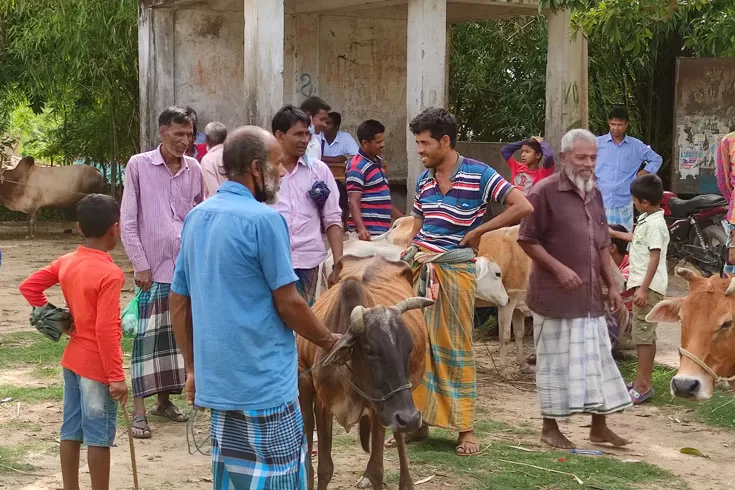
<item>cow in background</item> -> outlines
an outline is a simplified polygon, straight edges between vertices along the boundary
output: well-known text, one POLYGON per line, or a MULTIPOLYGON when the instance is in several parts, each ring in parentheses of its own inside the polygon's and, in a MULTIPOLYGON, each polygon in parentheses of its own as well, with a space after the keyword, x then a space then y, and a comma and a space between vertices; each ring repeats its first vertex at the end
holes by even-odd
POLYGON ((0 202, 11 211, 16 211, 28 214, 28 237, 33 237, 37 213, 40 208, 47 207, 55 207, 64 208, 73 206, 86 194, 103 192, 104 186, 104 181, 100 171, 88 165, 76 165, 49 167, 35 165, 33 157, 23 157, 13 169, 5 165, 0 167, 0 202))
MULTIPOLYGON (((345 255, 335 267, 339 272, 339 282, 317 300, 313 307, 314 315, 332 331, 344 334, 329 354, 302 338, 297 341, 299 357, 299 398, 310 451, 312 447, 315 421, 318 435, 318 490, 326 490, 334 471, 331 453, 333 416, 346 431, 359 424, 360 443, 370 457, 364 477, 375 490, 382 490, 385 428, 390 428, 395 433, 400 461, 400 490, 413 489, 403 433, 416 431, 421 425, 421 416, 412 399, 411 392, 420 383, 424 373, 427 335, 425 322, 419 309, 434 304, 431 300, 413 297, 411 270, 406 263, 389 261, 381 257, 361 258, 345 255)), ((310 490, 314 484, 313 469, 310 462, 310 490)))
POLYGON ((658 303, 645 318, 648 322, 681 322, 681 331, 680 366, 670 383, 671 393, 677 397, 692 398, 702 401, 711 399, 717 381, 729 381, 731 389, 735 390, 735 331, 733 324, 735 316, 735 278, 723 279, 716 277, 705 278, 690 269, 680 268, 675 272, 688 281, 689 292, 686 297, 667 299, 658 303))

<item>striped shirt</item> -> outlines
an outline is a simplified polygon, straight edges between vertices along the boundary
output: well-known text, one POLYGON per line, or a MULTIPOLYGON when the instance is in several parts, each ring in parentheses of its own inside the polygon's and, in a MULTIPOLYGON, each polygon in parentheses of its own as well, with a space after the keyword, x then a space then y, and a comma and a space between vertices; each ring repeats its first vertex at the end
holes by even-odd
MULTIPOLYGON (((348 193, 355 192, 361 192, 360 211, 364 225, 372 236, 383 234, 389 230, 391 223, 391 214, 392 204, 389 185, 380 157, 374 162, 360 150, 349 162, 346 171, 346 187, 348 193)), ((350 230, 355 230, 355 224, 351 215, 347 224, 350 230)))
POLYGON ((457 248, 467 232, 481 225, 486 211, 487 202, 491 200, 502 203, 513 188, 501 175, 484 163, 460 156, 451 177, 451 186, 446 195, 442 195, 435 178, 433 169, 425 170, 418 179, 412 214, 424 220, 422 228, 413 240, 414 244, 438 253, 457 248))

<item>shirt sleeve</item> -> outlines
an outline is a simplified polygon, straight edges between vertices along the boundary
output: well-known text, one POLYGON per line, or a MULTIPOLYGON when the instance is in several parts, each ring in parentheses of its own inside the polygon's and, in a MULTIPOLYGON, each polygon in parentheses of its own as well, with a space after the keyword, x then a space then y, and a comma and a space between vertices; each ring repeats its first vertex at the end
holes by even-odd
POLYGON ((97 302, 97 312, 95 328, 100 357, 108 382, 119 382, 125 380, 123 365, 123 355, 121 345, 122 333, 120 311, 120 295, 125 279, 122 270, 117 274, 111 274, 103 279, 99 290, 97 302))
POLYGON ((517 141, 519 142, 514 142, 504 146, 500 150, 501 154, 505 161, 508 162, 515 152, 522 147, 524 141, 517 141))
POLYGON ((422 205, 420 198, 420 190, 422 181, 423 173, 417 181, 415 192, 415 196, 412 208, 411 214, 416 217, 423 219, 424 215, 422 205))
POLYGON ((325 163, 324 166, 324 180, 330 191, 330 193, 321 211, 322 225, 326 231, 330 226, 337 225, 342 229, 342 210, 339 203, 339 189, 337 186, 336 181, 331 171, 325 163))
MULTIPOLYGON (((271 290, 274 291, 286 285, 296 282, 298 278, 293 271, 290 252, 290 239, 285 219, 277 213, 268 213, 259 219, 256 226, 256 239, 258 250, 258 256, 264 276, 271 290)), ((244 239, 253 240, 249 236, 244 239)))
POLYGON ((346 179, 346 188, 348 193, 353 192, 358 192, 362 193, 364 186, 364 176, 363 172, 355 161, 355 157, 350 162, 347 170, 345 175, 346 179))
POLYGON ((522 219, 520 225, 518 241, 533 244, 540 244, 540 238, 546 234, 547 230, 546 224, 548 221, 546 218, 547 211, 544 196, 538 190, 538 188, 533 188, 527 197, 528 201, 533 205, 534 212, 522 219))
POLYGON ((190 296, 188 277, 188 262, 186 258, 187 254, 185 253, 188 240, 186 237, 187 221, 186 219, 181 234, 181 247, 176 262, 172 280, 171 289, 173 292, 182 296, 190 296))
POLYGON ((647 235, 646 239, 647 245, 649 250, 661 250, 664 248, 664 244, 665 240, 664 233, 668 234, 668 229, 664 226, 660 226, 660 222, 656 221, 656 226, 651 226, 647 227, 647 235))
POLYGON ((47 304, 48 300, 45 294, 45 290, 59 283, 58 271, 59 272, 60 259, 58 259, 50 265, 37 271, 24 280, 19 287, 20 292, 29 304, 34 307, 41 307, 47 304))
POLYGON ((488 166, 482 174, 481 182, 482 196, 483 202, 487 202, 494 201, 502 204, 507 196, 514 187, 501 176, 501 175, 488 166))
POLYGON ((351 156, 353 156, 357 154, 359 150, 359 147, 353 137, 348 133, 347 132, 345 137, 346 143, 346 147, 347 153, 351 156))
POLYGON ((663 161, 662 157, 652 150, 651 145, 647 145, 641 142, 641 149, 640 162, 648 162, 644 168, 646 172, 654 174, 658 171, 661 166, 663 161))
POLYGON ((128 163, 125 170, 125 185, 121 203, 120 217, 121 235, 121 241, 135 272, 142 272, 152 269, 146 257, 139 235, 138 220, 139 190, 139 184, 138 163, 134 156, 128 163))
POLYGON ((543 154, 542 163, 542 167, 547 169, 551 168, 552 170, 555 166, 554 155, 553 149, 549 143, 545 140, 541 140, 540 144, 543 154))

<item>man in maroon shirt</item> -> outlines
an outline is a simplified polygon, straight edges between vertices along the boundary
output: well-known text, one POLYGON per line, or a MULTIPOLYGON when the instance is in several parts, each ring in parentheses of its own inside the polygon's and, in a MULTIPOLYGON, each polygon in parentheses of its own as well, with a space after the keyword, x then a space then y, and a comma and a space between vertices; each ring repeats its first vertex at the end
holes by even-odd
POLYGON ((609 249, 610 238, 601 195, 593 180, 597 149, 594 135, 586 130, 574 129, 562 138, 561 156, 562 170, 535 185, 528 196, 535 212, 522 220, 518 242, 533 261, 526 303, 534 314, 534 338, 537 360, 537 384, 543 424, 542 441, 554 447, 566 449, 575 447, 560 431, 556 420, 577 413, 592 413, 590 441, 621 446, 629 442, 610 431, 606 423, 606 415, 632 405, 625 383, 611 355, 611 345, 604 316, 605 308, 600 277, 608 289, 608 300, 613 312, 622 307, 622 300, 615 281, 609 249))

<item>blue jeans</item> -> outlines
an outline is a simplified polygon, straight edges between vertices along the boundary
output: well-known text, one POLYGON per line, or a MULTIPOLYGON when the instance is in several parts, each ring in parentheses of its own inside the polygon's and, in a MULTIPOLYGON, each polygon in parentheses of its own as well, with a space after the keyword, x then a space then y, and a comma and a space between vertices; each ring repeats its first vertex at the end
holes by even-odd
POLYGON ((64 369, 63 420, 61 430, 60 439, 83 442, 86 446, 112 447, 116 433, 117 411, 117 403, 112 399, 107 385, 78 375, 68 369, 64 369))

